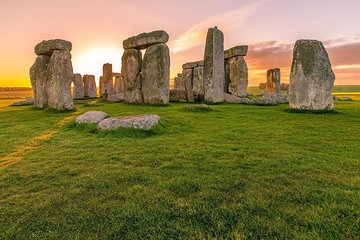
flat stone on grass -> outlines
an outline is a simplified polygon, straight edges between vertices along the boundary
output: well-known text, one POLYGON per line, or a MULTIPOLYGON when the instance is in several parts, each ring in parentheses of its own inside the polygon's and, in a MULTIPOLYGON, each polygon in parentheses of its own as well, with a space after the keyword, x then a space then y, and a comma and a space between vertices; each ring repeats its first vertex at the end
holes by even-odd
POLYGON ((86 123, 92 123, 96 124, 100 122, 106 118, 108 116, 107 113, 100 111, 89 111, 77 117, 75 121, 77 124, 86 123))
POLYGON ((161 117, 155 114, 146 114, 144 115, 127 116, 123 117, 114 117, 105 119, 101 121, 98 125, 98 129, 103 130, 115 130, 120 127, 136 129, 150 130, 152 128, 156 125, 157 125, 161 117))

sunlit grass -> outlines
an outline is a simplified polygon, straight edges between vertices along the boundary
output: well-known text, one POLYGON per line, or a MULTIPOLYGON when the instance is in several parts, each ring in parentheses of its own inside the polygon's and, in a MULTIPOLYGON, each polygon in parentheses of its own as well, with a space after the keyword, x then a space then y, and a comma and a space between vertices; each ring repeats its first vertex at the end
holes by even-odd
POLYGON ((77 112, 55 114, 50 111, 35 110, 31 107, 7 107, 8 100, 0 100, 0 159, 12 159, 12 155, 22 158, 0 169, 0 239, 237 239, 356 239, 360 234, 360 160, 360 102, 335 102, 337 114, 300 114, 285 112, 287 105, 269 107, 228 104, 210 105, 212 111, 202 112, 183 111, 186 104, 171 104, 167 107, 123 104, 104 104, 96 107, 84 107, 84 102, 77 102, 77 112), (105 111, 111 116, 155 113, 161 116, 161 124, 150 132, 125 129, 109 132, 99 132, 95 125, 76 125, 73 121, 76 116, 91 110, 105 111))

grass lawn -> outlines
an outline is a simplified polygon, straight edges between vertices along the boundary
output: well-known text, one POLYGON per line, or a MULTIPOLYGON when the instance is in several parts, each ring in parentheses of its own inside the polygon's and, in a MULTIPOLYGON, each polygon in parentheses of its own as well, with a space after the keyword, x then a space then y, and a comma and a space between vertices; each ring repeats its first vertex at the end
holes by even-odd
POLYGON ((269 107, 224 104, 211 106, 212 112, 194 112, 183 110, 184 104, 172 104, 167 107, 120 104, 106 104, 96 107, 84 107, 82 103, 78 103, 76 112, 56 114, 50 111, 35 110, 31 107, 8 107, 9 99, 0 100, 0 239, 268 239, 359 239, 360 233, 360 101, 336 103, 337 114, 301 114, 284 112, 288 105, 269 107), (119 130, 112 133, 99 133, 91 127, 76 127, 71 123, 75 117, 88 110, 104 110, 112 116, 120 116, 132 114, 155 113, 161 116, 161 125, 149 132, 119 130))

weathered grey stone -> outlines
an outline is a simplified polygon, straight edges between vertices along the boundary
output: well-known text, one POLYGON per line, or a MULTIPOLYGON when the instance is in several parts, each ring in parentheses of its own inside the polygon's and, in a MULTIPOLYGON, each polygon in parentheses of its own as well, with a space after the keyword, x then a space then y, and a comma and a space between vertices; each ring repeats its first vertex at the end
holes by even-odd
POLYGON ((203 109, 207 110, 210 109, 208 105, 206 104, 190 104, 192 105, 188 105, 183 108, 187 109, 191 109, 189 110, 196 109, 203 109))
POLYGON ((126 50, 131 49, 135 49, 142 50, 147 48, 152 45, 159 44, 163 44, 167 43, 169 39, 169 36, 165 31, 161 30, 159 31, 155 31, 148 33, 143 33, 136 36, 131 37, 123 41, 123 48, 126 50))
POLYGON ((173 89, 175 90, 170 90, 170 94, 169 99, 170 102, 174 102, 187 101, 187 94, 186 90, 180 89, 173 89))
POLYGON ((224 93, 229 93, 230 76, 230 64, 228 60, 226 58, 224 61, 224 93))
POLYGON ((168 46, 165 44, 157 44, 152 46, 148 47, 145 53, 141 68, 142 80, 142 90, 144 103, 151 104, 169 104, 169 92, 170 70, 170 59, 168 46))
POLYGON ((114 94, 107 97, 106 101, 109 102, 123 102, 124 100, 124 93, 122 92, 120 93, 114 94))
POLYGON ((104 89, 103 91, 104 87, 104 78, 105 77, 101 76, 99 78, 99 96, 102 96, 104 92, 104 89))
POLYGON ((281 75, 279 67, 274 69, 271 69, 267 71, 267 80, 266 89, 269 94, 273 94, 280 95, 281 93, 281 85, 280 81, 281 75))
POLYGON ((204 94, 203 73, 203 66, 198 66, 194 68, 193 73, 193 90, 200 93, 204 94))
POLYGON ((319 110, 333 110, 334 106, 333 99, 331 93, 335 80, 335 76, 332 70, 331 65, 326 49, 320 41, 312 40, 298 40, 295 45, 289 85, 289 107, 292 109, 319 110))
POLYGON ((133 49, 129 49, 124 52, 122 58, 122 65, 121 72, 123 76, 124 85, 125 101, 129 103, 143 103, 143 98, 141 90, 141 72, 142 58, 142 54, 140 50, 133 49))
POLYGON ((248 50, 248 46, 246 45, 241 46, 239 45, 240 46, 236 46, 229 49, 224 52, 224 58, 226 59, 235 57, 240 56, 244 57, 245 56, 247 55, 248 50))
POLYGON ((89 111, 77 117, 75 121, 77 124, 86 123, 91 123, 96 124, 98 123, 104 119, 108 116, 107 113, 100 111, 89 111))
POLYGON ((257 99, 256 104, 256 105, 267 106, 274 106, 278 104, 276 100, 274 98, 268 97, 270 98, 263 97, 259 99, 257 99))
POLYGON ((39 108, 43 108, 47 107, 48 103, 47 91, 48 77, 49 76, 48 69, 50 58, 49 56, 38 56, 35 62, 32 66, 30 70, 30 77, 31 81, 32 89, 34 93, 35 101, 35 107, 39 108))
POLYGON ((65 50, 54 50, 49 62, 48 71, 49 75, 47 89, 48 102, 48 106, 53 109, 60 110, 72 110, 74 107, 73 100, 71 92, 71 84, 74 78, 73 69, 71 59, 71 55, 69 51, 65 50))
POLYGON ((228 103, 241 104, 252 105, 256 104, 256 100, 245 97, 238 97, 231 94, 225 93, 224 96, 224 102, 228 103))
POLYGON ((288 97, 287 95, 273 94, 268 93, 265 89, 264 93, 265 92, 263 96, 261 97, 264 99, 270 99, 270 98, 275 101, 278 103, 276 104, 285 104, 289 103, 288 97))
POLYGON ((107 63, 103 65, 103 79, 104 77, 103 83, 103 87, 102 89, 104 92, 101 94, 105 93, 105 90, 108 94, 109 96, 113 94, 114 92, 113 83, 113 79, 112 64, 107 63))
POLYGON ((95 77, 94 75, 85 75, 83 76, 84 88, 84 96, 87 97, 91 98, 95 98, 97 97, 97 93, 95 77))
POLYGON ((58 39, 54 39, 56 40, 49 40, 43 41, 35 46, 35 53, 38 55, 46 55, 51 56, 54 50, 65 50, 69 52, 71 51, 72 47, 72 46, 71 42, 64 40, 58 39))
POLYGON ((115 130, 120 127, 138 129, 149 130, 155 126, 156 125, 157 125, 160 120, 160 116, 153 114, 148 114, 146 115, 129 116, 123 117, 118 117, 108 118, 103 120, 98 124, 98 128, 101 130, 115 130))
POLYGON ((25 106, 34 105, 35 101, 35 98, 29 98, 23 101, 16 102, 11 104, 10 106, 25 106))
POLYGON ((198 61, 194 62, 189 62, 182 65, 182 68, 185 69, 194 68, 199 66, 203 66, 204 65, 204 61, 198 61))
POLYGON ((115 94, 124 93, 124 82, 122 77, 121 74, 113 77, 115 78, 114 82, 114 92, 115 94))
POLYGON ((352 98, 348 96, 344 96, 341 100, 342 101, 353 101, 353 99, 352 98))
POLYGON ((224 71, 224 37, 222 32, 216 28, 211 28, 208 30, 207 37, 204 58, 204 71, 203 75, 204 80, 205 100, 207 102, 213 103, 224 102, 224 81, 225 76, 224 71))
POLYGON ((229 78, 230 82, 228 88, 228 92, 234 95, 241 97, 246 97, 247 95, 246 91, 248 86, 248 68, 246 62, 242 56, 239 56, 228 59, 229 65, 229 78))
POLYGON ((192 83, 193 77, 193 68, 188 68, 190 69, 183 69, 182 78, 184 82, 186 92, 187 96, 187 101, 190 102, 194 102, 193 89, 192 83))
POLYGON ((84 84, 83 79, 81 75, 82 74, 74 74, 74 78, 73 82, 74 86, 73 93, 73 98, 76 99, 83 99, 84 97, 84 84))

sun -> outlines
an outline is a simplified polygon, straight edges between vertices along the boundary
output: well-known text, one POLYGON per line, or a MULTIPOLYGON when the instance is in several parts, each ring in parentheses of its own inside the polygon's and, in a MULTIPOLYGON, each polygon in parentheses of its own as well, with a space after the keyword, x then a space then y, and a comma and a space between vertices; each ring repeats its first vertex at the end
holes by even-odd
POLYGON ((72 62, 73 64, 74 73, 79 73, 83 75, 88 74, 95 75, 97 83, 101 75, 102 77, 102 70, 103 64, 107 63, 111 63, 113 66, 113 72, 121 72, 121 59, 123 51, 121 48, 111 47, 101 47, 97 48, 85 49, 78 54, 74 53, 72 62))

